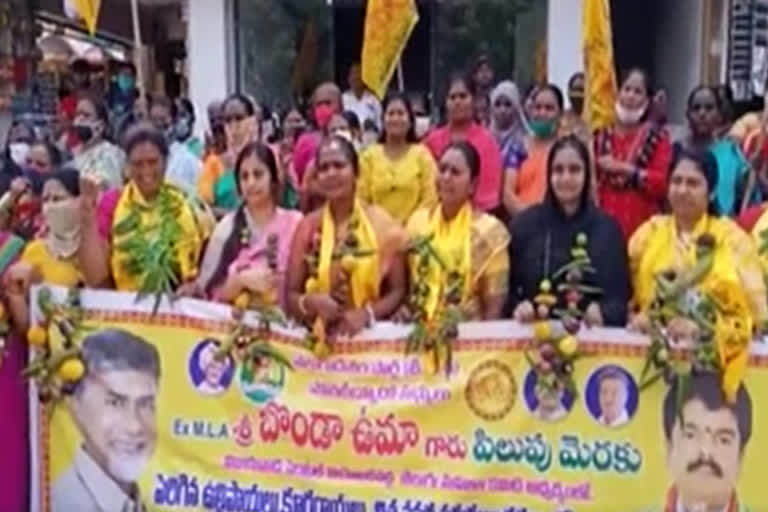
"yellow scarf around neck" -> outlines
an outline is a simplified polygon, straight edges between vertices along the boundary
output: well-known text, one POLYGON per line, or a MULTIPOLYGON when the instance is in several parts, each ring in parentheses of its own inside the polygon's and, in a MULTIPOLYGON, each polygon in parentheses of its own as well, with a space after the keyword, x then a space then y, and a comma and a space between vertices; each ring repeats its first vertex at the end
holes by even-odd
MULTIPOLYGON (((452 220, 446 221, 441 207, 436 208, 429 221, 428 233, 432 236, 430 243, 432 247, 447 268, 442 267, 439 262, 431 258, 426 276, 413 275, 413 279, 426 279, 429 291, 424 304, 427 319, 432 320, 441 309, 445 287, 448 282, 448 275, 453 272, 457 272, 463 281, 461 303, 465 304, 470 297, 472 287, 471 264, 471 236, 473 212, 471 206, 467 201, 452 220)), ((417 269, 418 265, 412 265, 412 271, 417 269)))
MULTIPOLYGON (((354 230, 350 231, 347 236, 354 235, 358 242, 357 251, 366 253, 365 256, 355 257, 354 267, 349 274, 349 281, 353 303, 356 308, 361 308, 377 300, 379 295, 380 275, 380 260, 378 243, 375 232, 361 204, 356 200, 350 222, 350 226, 354 226, 354 230)), ((317 290, 324 293, 330 293, 333 284, 332 279, 332 268, 336 243, 336 228, 329 204, 327 202, 323 209, 321 228, 320 250, 318 263, 317 290)))

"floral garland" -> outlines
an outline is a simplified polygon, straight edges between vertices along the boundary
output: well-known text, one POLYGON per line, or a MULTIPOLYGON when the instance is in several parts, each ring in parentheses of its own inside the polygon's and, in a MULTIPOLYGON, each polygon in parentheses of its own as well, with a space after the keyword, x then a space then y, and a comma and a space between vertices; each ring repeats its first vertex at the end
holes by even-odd
MULTIPOLYGON (((250 364, 253 368, 262 367, 273 361, 292 370, 293 366, 286 356, 270 345, 269 341, 272 336, 272 328, 273 324, 286 325, 286 319, 277 304, 277 298, 273 289, 266 293, 261 293, 255 296, 252 291, 243 291, 235 298, 232 310, 233 326, 224 342, 220 344, 215 356, 218 361, 223 361, 229 356, 243 364, 250 364), (259 327, 255 330, 248 329, 243 322, 246 310, 256 310, 259 315, 259 327)), ((277 258, 279 240, 277 235, 271 233, 267 239, 266 256, 268 268, 273 272, 277 272, 278 267, 277 258)), ((243 244, 250 239, 250 234, 246 227, 241 235, 243 244)))
MULTIPOLYGON (((350 278, 356 267, 359 259, 373 255, 373 251, 360 249, 359 239, 355 233, 359 225, 359 220, 353 216, 349 221, 347 233, 342 243, 334 248, 332 255, 332 261, 339 262, 340 268, 337 281, 330 292, 331 297, 343 308, 349 308, 353 301, 351 292, 350 278)), ((318 359, 325 359, 333 353, 333 346, 327 336, 333 327, 326 324, 319 316, 308 328, 308 333, 305 343, 318 359)), ((309 253, 305 255, 304 260, 308 269, 308 277, 305 287, 306 293, 310 294, 319 292, 319 281, 318 277, 321 241, 322 236, 319 228, 313 233, 309 253)))
POLYGON ((439 313, 436 318, 429 319, 426 309, 426 300, 430 293, 429 286, 425 278, 428 272, 430 261, 434 260, 445 271, 447 266, 437 253, 431 243, 433 235, 416 238, 407 249, 418 260, 417 273, 423 278, 410 283, 408 297, 408 306, 414 326, 406 341, 405 354, 421 353, 421 368, 426 375, 434 375, 443 369, 449 378, 453 363, 453 345, 459 336, 458 326, 464 316, 460 307, 466 276, 455 270, 448 272, 446 283, 440 300, 445 307, 438 307, 439 313))
POLYGON ((525 352, 526 359, 536 375, 536 387, 552 391, 568 390, 575 398, 577 391, 573 376, 575 362, 584 356, 579 350, 579 343, 576 337, 581 327, 584 315, 580 306, 585 298, 599 295, 602 290, 584 284, 585 277, 596 272, 592 265, 587 249, 588 237, 583 233, 578 233, 574 247, 571 250, 571 261, 556 271, 552 279, 563 278, 563 282, 557 288, 567 306, 563 310, 552 310, 558 304, 558 297, 553 293, 552 280, 544 279, 540 284, 540 293, 534 298, 535 312, 538 320, 534 325, 534 350, 525 352), (559 320, 550 320, 552 312, 559 320))
POLYGON ((128 215, 113 228, 114 238, 128 237, 114 247, 127 255, 127 260, 123 263, 126 271, 140 282, 137 301, 152 295, 155 299, 153 313, 157 312, 163 296, 173 301, 175 288, 179 283, 181 268, 177 260, 176 249, 183 236, 183 230, 179 221, 184 201, 172 193, 170 188, 165 186, 160 189, 155 205, 158 221, 156 225, 143 226, 142 211, 146 211, 150 208, 134 201, 130 202, 128 215))
POLYGON ((83 333, 92 330, 84 325, 84 312, 81 306, 79 288, 70 288, 65 303, 55 304, 51 290, 45 287, 39 291, 37 296, 38 306, 43 317, 42 322, 30 327, 27 333, 27 341, 37 355, 25 370, 23 375, 35 381, 39 391, 39 397, 42 402, 55 402, 64 395, 72 394, 86 372, 86 367, 78 344, 83 333), (49 336, 50 328, 55 326, 62 339, 61 344, 54 346, 49 336))
POLYGON ((749 309, 738 286, 729 281, 718 280, 706 287, 697 287, 711 271, 714 261, 715 239, 709 234, 703 234, 696 241, 696 265, 685 271, 665 270, 656 276, 656 293, 649 310, 650 334, 651 340, 640 379, 640 389, 645 390, 660 380, 672 381, 677 380, 679 389, 687 388, 692 375, 703 373, 717 373, 721 375, 723 390, 729 402, 733 399, 743 376, 743 370, 732 364, 739 358, 744 358, 752 337, 752 328, 749 309), (692 322, 682 339, 673 338, 668 329, 670 322, 681 317, 692 322), (673 351, 680 346, 680 341, 689 341, 691 350, 690 361, 672 357, 673 351))

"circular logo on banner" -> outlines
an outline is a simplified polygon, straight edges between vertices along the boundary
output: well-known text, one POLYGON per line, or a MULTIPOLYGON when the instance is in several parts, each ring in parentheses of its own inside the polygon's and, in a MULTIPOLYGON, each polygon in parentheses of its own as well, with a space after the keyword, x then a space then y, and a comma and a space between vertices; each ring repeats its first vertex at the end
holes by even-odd
POLYGON ((260 360, 242 364, 239 374, 239 382, 240 388, 244 396, 250 401, 255 404, 260 405, 270 401, 282 390, 285 383, 285 369, 281 364, 268 358, 264 358, 260 360))
POLYGON ((496 360, 488 360, 475 367, 469 377, 465 390, 465 398, 470 409, 479 417, 487 421, 497 421, 505 417, 513 407, 515 403, 518 389, 512 370, 503 362, 496 360))
POLYGON ((188 373, 192 384, 199 393, 212 396, 222 394, 228 390, 234 377, 236 365, 231 356, 227 355, 223 358, 219 358, 217 353, 221 345, 221 341, 211 338, 205 338, 195 345, 190 355, 188 363, 188 373))

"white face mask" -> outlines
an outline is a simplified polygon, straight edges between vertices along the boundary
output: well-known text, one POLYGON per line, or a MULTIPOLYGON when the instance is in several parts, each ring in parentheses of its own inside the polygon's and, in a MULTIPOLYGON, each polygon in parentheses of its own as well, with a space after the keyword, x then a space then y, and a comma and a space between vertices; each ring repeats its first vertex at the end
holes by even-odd
POLYGON ((14 163, 20 166, 25 166, 27 157, 30 150, 30 145, 25 142, 17 142, 9 144, 9 150, 10 156, 14 163))
POLYGON ((75 198, 56 202, 47 202, 43 204, 42 211, 46 226, 50 230, 47 239, 47 243, 49 250, 59 257, 68 258, 75 254, 79 248, 80 242, 80 229, 79 200, 75 198))
POLYGON ((428 116, 416 116, 415 121, 415 133, 418 138, 422 138, 426 135, 430 128, 431 122, 431 118, 428 116))
POLYGON ((620 123, 627 124, 635 124, 640 121, 647 110, 648 106, 647 102, 637 109, 629 109, 620 104, 617 99, 615 106, 615 112, 620 123))

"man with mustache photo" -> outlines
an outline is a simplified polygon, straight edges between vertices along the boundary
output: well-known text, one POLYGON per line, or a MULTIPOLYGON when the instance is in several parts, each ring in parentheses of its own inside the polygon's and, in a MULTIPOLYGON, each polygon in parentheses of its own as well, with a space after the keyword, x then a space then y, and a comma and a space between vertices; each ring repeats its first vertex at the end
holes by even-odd
POLYGON ((106 329, 88 336, 82 343, 82 355, 87 371, 83 379, 79 382, 69 403, 73 418, 83 438, 83 444, 78 448, 72 466, 59 477, 53 486, 51 500, 53 512, 143 512, 147 510, 140 497, 137 481, 149 462, 155 450, 157 433, 155 408, 161 371, 159 354, 156 348, 143 339, 131 333, 116 329, 106 329))
POLYGON ((752 403, 749 393, 742 384, 739 389, 734 403, 727 403, 721 387, 721 377, 712 373, 693 376, 682 397, 682 410, 678 413, 678 387, 677 380, 669 389, 663 404, 663 424, 667 445, 667 465, 674 484, 668 492, 664 512, 748 512, 747 508, 739 499, 736 489, 745 451, 752 434, 752 403))

